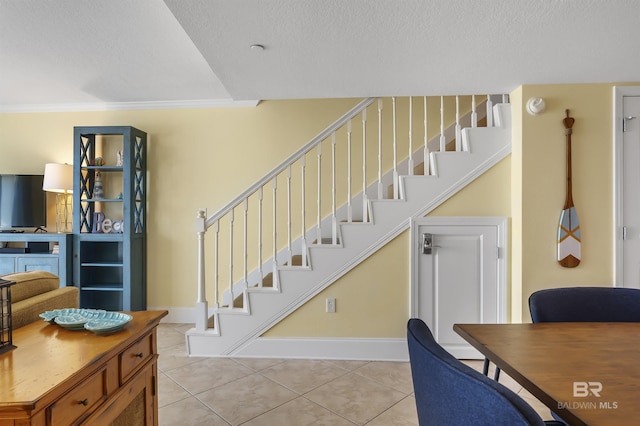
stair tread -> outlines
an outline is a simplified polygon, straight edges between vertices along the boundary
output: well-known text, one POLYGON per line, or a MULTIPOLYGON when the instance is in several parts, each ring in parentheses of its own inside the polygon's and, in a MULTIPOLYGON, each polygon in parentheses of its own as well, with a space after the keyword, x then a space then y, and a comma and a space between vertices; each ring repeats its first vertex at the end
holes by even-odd
MULTIPOLYGON (((320 245, 333 245, 333 238, 322 238, 321 241, 320 245)), ((314 245, 318 245, 318 239, 314 240, 312 244, 314 245)), ((338 245, 340 244, 340 240, 338 237, 336 240, 338 245)))

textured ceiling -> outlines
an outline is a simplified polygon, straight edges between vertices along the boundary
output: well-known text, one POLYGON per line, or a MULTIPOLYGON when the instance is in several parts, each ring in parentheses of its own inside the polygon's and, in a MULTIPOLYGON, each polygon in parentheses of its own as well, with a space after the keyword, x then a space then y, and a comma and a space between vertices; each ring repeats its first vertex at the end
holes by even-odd
POLYGON ((0 0, 0 111, 77 108, 224 105, 244 100, 489 93, 506 93, 523 84, 640 81, 640 2, 633 0, 479 0, 233 0, 81 0, 0 0), (263 51, 249 48, 253 44, 265 45, 263 51))

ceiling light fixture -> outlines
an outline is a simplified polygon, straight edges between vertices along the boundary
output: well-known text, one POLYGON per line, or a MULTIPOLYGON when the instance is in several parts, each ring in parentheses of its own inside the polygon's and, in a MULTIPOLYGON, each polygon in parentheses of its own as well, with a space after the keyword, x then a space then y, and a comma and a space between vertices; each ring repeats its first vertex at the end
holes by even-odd
POLYGON ((250 50, 256 52, 260 52, 265 50, 265 46, 260 44, 253 44, 250 46, 250 50))

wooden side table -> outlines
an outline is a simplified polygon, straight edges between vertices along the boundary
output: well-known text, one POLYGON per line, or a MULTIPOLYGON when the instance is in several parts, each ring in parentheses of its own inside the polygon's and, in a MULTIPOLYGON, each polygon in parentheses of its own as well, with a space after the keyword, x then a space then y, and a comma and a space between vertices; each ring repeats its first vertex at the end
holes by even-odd
POLYGON ((134 317, 123 329, 112 334, 98 335, 86 330, 72 331, 41 320, 15 330, 13 338, 17 348, 0 356, 0 425, 16 425, 135 424, 158 425, 157 388, 157 343, 156 328, 161 318, 167 315, 167 311, 142 311, 128 313, 134 317))

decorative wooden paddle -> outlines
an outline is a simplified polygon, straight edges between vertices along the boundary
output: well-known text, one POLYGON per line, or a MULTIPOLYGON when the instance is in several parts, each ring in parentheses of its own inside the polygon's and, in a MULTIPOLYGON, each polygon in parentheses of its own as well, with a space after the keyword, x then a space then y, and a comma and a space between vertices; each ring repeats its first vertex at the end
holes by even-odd
POLYGON ((566 199, 564 207, 560 217, 558 228, 558 261, 561 266, 571 268, 579 265, 581 258, 581 238, 579 221, 572 197, 571 145, 571 140, 572 128, 575 121, 569 114, 568 108, 563 122, 565 129, 567 152, 567 174, 566 199))

